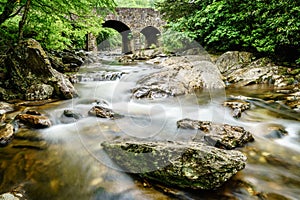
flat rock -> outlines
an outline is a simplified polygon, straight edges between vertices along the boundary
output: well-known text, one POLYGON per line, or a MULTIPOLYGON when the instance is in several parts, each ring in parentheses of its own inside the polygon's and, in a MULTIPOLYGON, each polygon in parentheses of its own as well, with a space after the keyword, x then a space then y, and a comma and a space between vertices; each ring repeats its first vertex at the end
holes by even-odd
POLYGON ((247 131, 242 127, 237 126, 233 126, 226 124, 215 124, 211 122, 203 121, 188 119, 184 119, 177 121, 177 127, 185 129, 195 129, 201 131, 199 135, 193 140, 203 142, 210 145, 220 148, 225 149, 232 149, 243 146, 249 142, 254 141, 254 139, 251 133, 247 131))
POLYGON ((192 142, 188 143, 175 142, 125 141, 113 141, 101 143, 103 148, 111 159, 120 167, 127 172, 136 173, 140 176, 147 179, 159 182, 163 184, 182 188, 197 189, 213 189, 219 187, 239 171, 245 167, 246 158, 241 152, 233 150, 223 150, 201 143, 192 142))
POLYGON ((38 115, 24 114, 18 114, 15 119, 18 120, 19 120, 19 122, 24 124, 29 127, 34 128, 40 129, 41 128, 47 128, 51 126, 52 124, 49 118, 45 116, 38 115))

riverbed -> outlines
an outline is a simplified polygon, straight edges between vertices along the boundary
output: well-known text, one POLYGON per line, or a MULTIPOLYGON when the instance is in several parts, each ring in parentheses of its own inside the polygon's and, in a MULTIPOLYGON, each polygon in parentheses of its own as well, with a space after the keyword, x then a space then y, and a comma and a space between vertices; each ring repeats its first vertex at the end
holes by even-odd
POLYGON ((135 87, 137 81, 146 74, 157 71, 155 66, 141 62, 123 65, 115 62, 115 57, 103 56, 101 62, 83 66, 80 71, 80 81, 75 86, 79 93, 79 98, 64 101, 60 101, 30 108, 37 110, 49 116, 54 125, 48 129, 38 130, 22 128, 18 132, 29 133, 35 136, 30 139, 17 136, 9 146, 0 149, 0 193, 7 192, 14 188, 24 188, 29 199, 62 199, 66 200, 81 199, 188 199, 298 199, 300 195, 300 135, 299 112, 281 106, 276 100, 276 90, 269 86, 249 86, 242 88, 234 88, 198 91, 192 94, 169 98, 147 100, 133 99, 131 89, 135 87), (135 175, 125 173, 114 164, 101 149, 101 142, 121 137, 146 138, 156 140, 181 140, 191 141, 197 132, 184 133, 177 129, 176 121, 184 118, 188 118, 240 126, 254 134, 255 141, 240 149, 248 158, 246 168, 240 172, 222 187, 213 191, 193 191, 167 187, 157 183, 150 183, 146 180, 141 180, 135 175), (222 106, 225 100, 232 97, 247 98, 251 104, 251 108, 243 113, 240 119, 232 117, 231 110, 222 106), (117 120, 104 119, 88 116, 88 112, 94 105, 104 105, 125 116, 117 120), (63 124, 60 119, 62 114, 65 109, 75 110, 84 117, 72 123, 63 124), (288 133, 281 137, 268 137, 269 133, 279 126, 288 133))

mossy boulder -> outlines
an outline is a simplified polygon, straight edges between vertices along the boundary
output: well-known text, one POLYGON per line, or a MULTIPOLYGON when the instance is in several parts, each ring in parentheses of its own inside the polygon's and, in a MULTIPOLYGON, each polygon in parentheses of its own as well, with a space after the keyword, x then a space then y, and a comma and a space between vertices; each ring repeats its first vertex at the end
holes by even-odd
POLYGON ((8 78, 10 83, 7 89, 9 89, 17 93, 21 93, 23 99, 37 100, 46 99, 53 97, 64 99, 69 99, 77 96, 77 93, 73 86, 65 75, 64 75, 52 68, 50 61, 46 53, 41 46, 36 40, 32 39, 28 39, 20 43, 18 46, 13 49, 11 49, 5 61, 5 67, 7 68, 9 76, 8 78), (42 91, 36 93, 31 91, 36 90, 33 88, 37 88, 42 91), (24 95, 28 93, 28 91, 31 95, 24 95))
POLYGON ((156 181, 166 185, 183 188, 196 189, 213 189, 219 187, 224 183, 229 180, 232 176, 245 167, 246 158, 241 152, 233 150, 223 150, 201 143, 192 142, 188 143, 176 142, 162 142, 140 141, 133 140, 129 141, 114 141, 101 143, 103 148, 111 159, 123 170, 130 173, 138 173, 138 175, 151 181, 156 181))

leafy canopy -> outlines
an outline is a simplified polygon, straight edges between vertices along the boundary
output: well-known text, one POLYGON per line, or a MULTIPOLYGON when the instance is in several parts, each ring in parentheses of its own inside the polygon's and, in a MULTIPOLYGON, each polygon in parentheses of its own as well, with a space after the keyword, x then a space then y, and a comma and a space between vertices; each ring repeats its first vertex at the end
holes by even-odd
POLYGON ((21 20, 21 16, 24 15, 24 9, 26 2, 30 1, 30 7, 26 23, 24 27, 24 37, 32 37, 41 42, 43 46, 50 49, 77 48, 82 48, 84 44, 85 36, 88 33, 98 34, 102 28, 103 17, 116 6, 114 0, 0 0, 0 37, 1 35, 0 43, 11 41, 16 42, 19 25, 19 21, 21 20))
POLYGON ((247 50, 271 55, 278 54, 290 54, 283 56, 291 57, 291 59, 295 59, 299 58, 300 48, 300 1, 290 0, 257 0, 253 1, 245 0, 164 0, 161 2, 156 3, 157 8, 162 12, 170 27, 177 31, 186 32, 191 38, 195 39, 208 49, 220 51, 233 50, 247 50))

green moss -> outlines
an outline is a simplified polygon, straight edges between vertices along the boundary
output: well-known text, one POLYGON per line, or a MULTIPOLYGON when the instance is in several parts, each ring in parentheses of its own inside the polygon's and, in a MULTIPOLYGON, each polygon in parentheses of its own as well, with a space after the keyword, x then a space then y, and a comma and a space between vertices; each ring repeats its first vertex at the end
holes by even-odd
POLYGON ((286 81, 288 85, 291 85, 295 83, 295 82, 294 78, 291 77, 283 79, 286 81))
POLYGON ((300 68, 298 68, 293 70, 288 74, 295 75, 300 74, 300 68))

